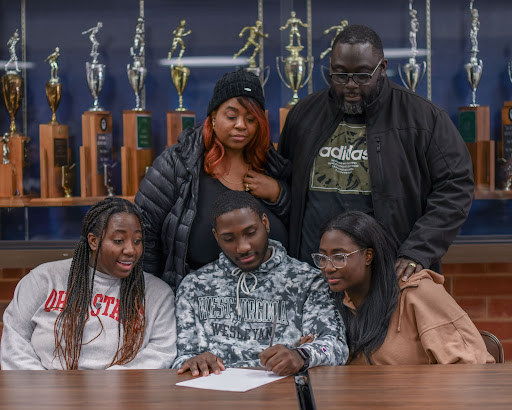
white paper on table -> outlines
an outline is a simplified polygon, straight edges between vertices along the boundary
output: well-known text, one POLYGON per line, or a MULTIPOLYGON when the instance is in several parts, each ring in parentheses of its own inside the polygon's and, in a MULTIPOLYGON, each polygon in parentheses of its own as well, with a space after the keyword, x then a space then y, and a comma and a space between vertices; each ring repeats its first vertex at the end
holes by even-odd
POLYGON ((199 377, 175 384, 181 386, 205 389, 236 392, 244 392, 281 379, 287 376, 279 376, 271 372, 263 370, 259 370, 235 368, 227 368, 219 374, 211 374, 205 377, 199 377))

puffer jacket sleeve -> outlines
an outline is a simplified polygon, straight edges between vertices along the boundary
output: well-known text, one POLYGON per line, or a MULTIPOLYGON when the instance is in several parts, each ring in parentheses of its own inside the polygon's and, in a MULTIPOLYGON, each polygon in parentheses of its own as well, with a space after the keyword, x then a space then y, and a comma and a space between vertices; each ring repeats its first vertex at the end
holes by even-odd
POLYGON ((177 198, 177 188, 176 167, 181 165, 177 164, 177 157, 174 153, 176 146, 175 144, 167 149, 156 159, 151 167, 146 174, 140 185, 135 198, 135 203, 139 208, 142 213, 145 231, 145 251, 143 265, 145 271, 159 277, 164 273, 165 261, 162 239, 162 227, 167 216, 171 210, 177 198))
POLYGON ((290 187, 287 181, 289 180, 291 173, 291 162, 283 157, 271 146, 271 147, 267 155, 267 162, 265 166, 265 174, 275 179, 279 183, 281 190, 278 200, 274 203, 263 199, 265 206, 284 222, 286 225, 289 217, 291 198, 290 187))

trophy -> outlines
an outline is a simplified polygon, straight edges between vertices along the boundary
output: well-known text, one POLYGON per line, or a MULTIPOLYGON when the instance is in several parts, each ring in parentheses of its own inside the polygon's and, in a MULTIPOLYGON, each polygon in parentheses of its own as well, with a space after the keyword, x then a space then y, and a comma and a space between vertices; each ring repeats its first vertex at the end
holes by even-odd
POLYGON ((52 116, 50 122, 46 124, 40 124, 39 128, 40 132, 40 163, 41 195, 41 199, 62 197, 65 193, 62 184, 62 168, 68 164, 69 154, 69 147, 68 125, 59 124, 56 117, 56 110, 60 102, 62 91, 62 85, 59 80, 58 73, 58 65, 57 61, 60 56, 60 50, 57 46, 54 51, 43 61, 49 63, 50 67, 50 79, 45 83, 47 100, 51 110, 52 116))
POLYGON ((399 74, 403 84, 406 87, 412 91, 415 92, 417 86, 422 79, 426 71, 426 62, 424 61, 421 65, 416 62, 417 48, 416 34, 419 28, 419 23, 417 17, 417 11, 412 7, 413 0, 409 0, 410 27, 409 38, 411 44, 411 48, 409 62, 403 66, 399 65, 399 74))
POLYGON ((245 68, 248 71, 259 77, 263 88, 268 81, 270 70, 270 66, 268 66, 263 69, 257 66, 256 57, 262 47, 263 42, 263 38, 268 38, 268 34, 263 33, 262 22, 261 20, 257 20, 254 26, 247 26, 242 29, 239 34, 239 37, 242 38, 245 32, 248 31, 247 39, 245 45, 233 55, 233 58, 237 58, 250 47, 254 47, 253 53, 248 59, 249 66, 245 68), (260 43, 260 38, 261 40, 261 46, 260 43))
POLYGON ((466 143, 472 159, 474 179, 476 190, 495 191, 495 141, 491 141, 490 136, 490 106, 481 106, 476 103, 476 91, 481 78, 483 66, 483 62, 477 58, 478 48, 478 41, 477 37, 480 25, 478 11, 477 9, 473 7, 474 0, 470 0, 471 27, 470 31, 471 49, 471 55, 469 63, 465 64, 465 68, 470 86, 472 91, 472 102, 469 106, 463 107, 459 107, 459 130, 466 143))
POLYGON ((49 124, 58 124, 56 116, 56 110, 59 105, 61 99, 62 91, 62 85, 59 81, 58 74, 58 67, 57 60, 60 56, 60 52, 59 47, 56 47, 54 52, 47 57, 43 62, 49 62, 51 69, 50 80, 46 82, 46 94, 48 103, 52 112, 52 116, 49 124))
POLYGON ((89 33, 89 38, 92 44, 92 47, 90 55, 93 59, 92 62, 86 62, 87 83, 90 91, 94 99, 93 107, 88 111, 103 111, 103 109, 99 106, 98 99, 100 93, 103 85, 106 65, 97 63, 99 54, 98 51, 99 43, 96 38, 96 35, 103 26, 102 22, 98 22, 96 26, 82 32, 82 35, 89 33))
MULTIPOLYGON (((144 176, 145 167, 152 164, 153 159, 152 136, 152 115, 150 111, 145 110, 141 107, 139 94, 144 86, 144 81, 147 70, 144 65, 145 63, 145 40, 144 17, 139 17, 137 22, 133 44, 130 49, 130 53, 133 58, 133 64, 127 66, 128 76, 131 85, 136 95, 136 107, 131 110, 123 110, 123 145, 121 149, 122 196, 134 196, 138 190, 139 185, 144 176)), ((105 185, 110 196, 113 191, 108 181, 107 172, 105 175, 105 185)), ((104 168, 111 173, 110 168, 104 168)))
POLYGON ((138 111, 142 111, 140 103, 140 93, 143 88, 147 70, 144 65, 145 63, 145 40, 144 36, 145 32, 144 23, 144 18, 139 17, 137 22, 133 46, 130 49, 130 53, 133 58, 133 66, 127 65, 127 73, 130 84, 135 94, 136 100, 136 107, 132 110, 138 111))
POLYGON ((178 136, 184 129, 195 125, 195 113, 183 107, 183 94, 188 82, 190 75, 190 68, 184 66, 181 60, 185 51, 185 44, 182 38, 191 34, 191 30, 185 30, 186 20, 182 18, 178 27, 174 30, 171 48, 168 54, 168 58, 172 63, 171 57, 175 50, 180 46, 180 51, 175 64, 171 64, 171 75, 172 81, 178 93, 179 101, 179 105, 176 111, 167 111, 167 146, 177 143, 178 136))
MULTIPOLYGON (((328 28, 323 31, 324 36, 325 35, 332 31, 336 31, 330 42, 330 46, 323 51, 320 55, 320 59, 322 59, 328 54, 332 51, 332 46, 333 48, 334 41, 339 34, 344 30, 344 28, 348 26, 348 20, 342 20, 339 25, 335 25, 328 28)), ((325 83, 329 86, 330 82, 328 78, 330 72, 330 68, 322 65, 321 70, 322 77, 325 83)))
POLYGON ((303 47, 300 41, 301 37, 298 26, 308 27, 308 25, 303 23, 296 15, 294 11, 291 11, 291 16, 286 22, 285 26, 280 27, 280 31, 290 27, 289 44, 285 47, 291 54, 286 57, 276 57, 277 66, 279 77, 286 87, 292 90, 293 94, 292 98, 287 105, 292 106, 299 102, 298 91, 305 86, 311 77, 313 62, 303 57, 299 54, 303 47), (280 61, 284 63, 284 70, 285 76, 283 77, 280 67, 280 61), (309 74, 306 79, 306 63, 309 63, 309 74), (294 39, 296 39, 296 45, 294 45, 294 39))
POLYGON ((99 21, 97 25, 81 33, 84 34, 89 34, 89 39, 93 45, 90 54, 92 61, 86 63, 87 81, 90 91, 94 99, 93 107, 87 111, 82 116, 82 145, 80 148, 80 157, 81 197, 101 197, 105 196, 107 192, 104 183, 104 164, 110 164, 112 161, 112 117, 110 113, 99 106, 98 101, 98 97, 103 84, 105 71, 105 65, 98 63, 99 51, 98 53, 99 43, 95 37, 104 25, 99 21))
POLYGON ((483 61, 477 59, 478 47, 478 41, 477 37, 480 25, 478 10, 473 7, 474 0, 470 1, 471 22, 470 39, 472 44, 470 61, 464 66, 466 70, 470 86, 472 90, 472 102, 471 107, 477 107, 476 100, 476 91, 480 81, 483 69, 483 61))
POLYGON ((290 53, 288 57, 276 56, 276 62, 278 75, 287 88, 291 89, 293 93, 292 99, 287 104, 285 108, 280 108, 280 129, 282 129, 285 120, 290 108, 299 101, 298 91, 308 83, 311 77, 313 68, 313 61, 303 57, 299 54, 304 48, 301 44, 301 36, 299 30, 299 25, 306 28, 309 26, 296 17, 296 12, 291 11, 291 15, 284 26, 280 27, 280 31, 290 27, 289 38, 289 44, 285 47, 290 53), (284 78, 281 72, 280 66, 280 62, 284 62, 284 78), (306 64, 308 64, 308 75, 306 78, 306 64))
POLYGON ((17 29, 10 38, 7 43, 10 55, 10 59, 5 65, 6 74, 1 77, 1 83, 4 102, 10 119, 9 131, 4 135, 0 141, 2 144, 2 164, 0 164, 0 197, 6 197, 23 196, 23 167, 25 163, 25 146, 29 139, 25 136, 20 135, 16 128, 15 117, 20 105, 23 89, 23 80, 19 73, 18 61, 16 53, 16 45, 20 39, 17 29))

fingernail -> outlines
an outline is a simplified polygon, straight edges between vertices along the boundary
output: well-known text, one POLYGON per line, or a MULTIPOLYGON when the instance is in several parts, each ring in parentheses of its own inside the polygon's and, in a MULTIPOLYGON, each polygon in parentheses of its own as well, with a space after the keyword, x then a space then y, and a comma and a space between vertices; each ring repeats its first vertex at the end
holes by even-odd
POLYGON ((402 281, 406 282, 408 279, 408 277, 404 276, 402 277, 402 281))

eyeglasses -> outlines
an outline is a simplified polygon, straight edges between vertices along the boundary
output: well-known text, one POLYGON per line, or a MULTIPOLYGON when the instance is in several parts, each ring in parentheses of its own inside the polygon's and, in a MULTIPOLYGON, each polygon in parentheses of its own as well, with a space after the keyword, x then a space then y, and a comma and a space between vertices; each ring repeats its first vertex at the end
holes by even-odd
POLYGON ((331 262, 334 268, 339 269, 344 268, 346 265, 348 256, 360 251, 364 250, 367 248, 362 248, 349 253, 341 253, 335 254, 330 257, 324 254, 316 253, 311 254, 314 263, 318 268, 322 269, 327 267, 329 261, 331 262))
POLYGON ((331 73, 330 76, 332 82, 336 84, 344 85, 348 83, 349 79, 353 80, 355 84, 364 85, 368 84, 384 59, 381 59, 371 74, 365 73, 331 73))

